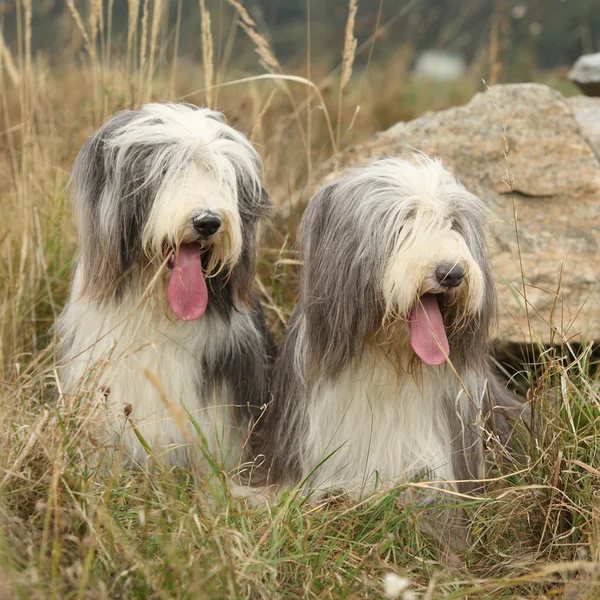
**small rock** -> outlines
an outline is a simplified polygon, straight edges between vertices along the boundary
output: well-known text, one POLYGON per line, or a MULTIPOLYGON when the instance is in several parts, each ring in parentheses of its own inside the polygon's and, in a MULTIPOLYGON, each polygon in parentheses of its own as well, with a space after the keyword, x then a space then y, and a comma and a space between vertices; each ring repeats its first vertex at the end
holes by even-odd
POLYGON ((585 95, 590 96, 600 96, 600 52, 598 53, 583 55, 577 59, 573 67, 569 73, 570 80, 577 84, 585 95))
POLYGON ((427 50, 420 55, 415 61, 414 72, 417 77, 439 81, 455 81, 461 78, 466 73, 466 66, 464 60, 460 55, 444 51, 432 50, 427 50))

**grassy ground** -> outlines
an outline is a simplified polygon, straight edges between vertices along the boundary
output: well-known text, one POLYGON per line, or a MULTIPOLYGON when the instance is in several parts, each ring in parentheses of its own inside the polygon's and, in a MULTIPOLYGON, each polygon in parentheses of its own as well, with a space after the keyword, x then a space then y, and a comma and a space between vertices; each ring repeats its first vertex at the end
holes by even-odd
MULTIPOLYGON (((205 29, 201 39, 206 69, 158 49, 153 11, 140 32, 131 31, 125 53, 112 52, 105 25, 73 11, 73 24, 86 49, 74 60, 53 69, 28 50, 28 2, 24 1, 19 50, 1 52, 4 69, 0 71, 0 224, 2 300, 0 323, 0 598, 382 598, 386 574, 397 574, 411 582, 404 598, 600 598, 599 368, 589 347, 562 347, 543 353, 522 369, 523 388, 535 409, 539 430, 529 441, 527 466, 518 468, 490 452, 491 479, 483 497, 447 499, 468 509, 475 533, 462 570, 445 567, 415 525, 426 509, 399 503, 400 489, 378 496, 375 501, 358 505, 341 501, 310 505, 291 492, 278 503, 253 506, 231 497, 226 479, 217 470, 208 477, 184 471, 130 472, 115 462, 108 471, 94 471, 90 466, 84 406, 61 406, 53 362, 54 342, 50 328, 66 297, 76 238, 64 192, 68 171, 82 140, 115 110, 151 99, 181 99, 217 107, 253 139, 265 160, 267 184, 279 206, 306 192, 317 168, 335 151, 401 119, 468 100, 479 87, 479 72, 456 84, 442 86, 409 81, 403 56, 351 75, 351 42, 341 72, 320 72, 316 63, 306 79, 289 80, 250 21, 244 23, 270 76, 228 86, 216 84, 246 77, 227 66, 205 29)), ((297 278, 296 256, 291 248, 298 210, 268 229, 262 255, 260 288, 272 329, 279 337, 292 306, 297 278)))

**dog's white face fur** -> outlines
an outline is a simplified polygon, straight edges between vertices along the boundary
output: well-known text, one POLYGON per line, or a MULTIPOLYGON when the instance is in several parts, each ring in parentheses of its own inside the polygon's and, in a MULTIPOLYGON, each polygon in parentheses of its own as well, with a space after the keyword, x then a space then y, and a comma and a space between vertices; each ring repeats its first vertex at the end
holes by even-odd
POLYGON ((135 143, 150 144, 153 140, 162 145, 171 143, 176 149, 167 164, 176 167, 164 174, 159 171, 165 168, 164 158, 158 153, 148 174, 149 178, 160 179, 161 183, 144 227, 142 238, 143 247, 148 256, 163 252, 165 242, 175 248, 180 244, 198 239, 192 223, 193 219, 208 214, 218 215, 222 222, 222 226, 211 242, 219 246, 218 263, 231 267, 239 261, 242 247, 242 227, 239 206, 240 192, 238 188, 241 181, 250 185, 257 195, 260 190, 259 158, 245 137, 225 124, 217 114, 207 110, 192 110, 179 107, 175 112, 172 105, 153 104, 145 108, 148 125, 155 119, 168 119, 168 126, 149 126, 143 121, 137 120, 132 127, 126 127, 110 141, 117 151, 116 161, 135 143), (197 158, 190 161, 190 156, 197 158))
POLYGON ((266 213, 269 204, 261 184, 261 162, 256 152, 244 136, 227 125, 218 113, 185 105, 150 104, 137 111, 125 111, 114 116, 86 144, 76 159, 73 175, 82 267, 85 272, 85 292, 96 298, 122 296, 122 292, 140 293, 140 284, 128 285, 127 280, 141 275, 148 283, 156 270, 183 244, 196 243, 208 252, 203 264, 205 270, 222 269, 228 272, 239 263, 245 245, 255 243, 257 220, 266 213), (220 223, 217 232, 211 232, 210 239, 202 239, 193 223, 206 216, 216 217, 220 223))
POLYGON ((165 241, 171 247, 175 248, 181 243, 191 242, 198 238, 193 226, 193 219, 208 214, 218 215, 222 222, 222 226, 210 243, 219 247, 218 258, 219 263, 229 266, 235 265, 240 258, 242 247, 242 229, 237 203, 237 190, 223 185, 201 165, 196 163, 191 165, 171 183, 160 191, 149 215, 143 233, 142 241, 144 249, 148 256, 160 255, 163 250, 165 241))
POLYGON ((387 256, 380 279, 387 316, 406 318, 421 295, 428 293, 438 294, 447 292, 437 279, 435 274, 440 265, 459 266, 466 272, 460 287, 452 291, 464 312, 473 315, 481 309, 484 292, 483 275, 462 234, 457 230, 455 209, 458 205, 462 212, 472 211, 473 218, 480 219, 483 208, 481 202, 465 190, 439 162, 427 162, 416 156, 417 165, 410 162, 391 159, 380 160, 372 169, 366 169, 339 183, 336 190, 337 194, 350 198, 359 190, 374 188, 369 195, 363 195, 351 209, 356 212, 353 226, 357 228, 364 226, 366 242, 363 249, 368 260, 368 237, 376 236, 387 256), (378 221, 374 228, 374 220, 378 221))
POLYGON ((415 217, 403 222, 393 253, 386 265, 382 289, 386 306, 386 312, 390 315, 407 316, 418 298, 428 293, 437 294, 446 292, 440 284, 435 274, 440 265, 460 266, 467 274, 458 289, 452 292, 466 313, 472 315, 477 313, 481 308, 484 292, 484 283, 480 267, 475 261, 462 236, 452 228, 452 221, 441 199, 433 197, 415 200, 415 217))

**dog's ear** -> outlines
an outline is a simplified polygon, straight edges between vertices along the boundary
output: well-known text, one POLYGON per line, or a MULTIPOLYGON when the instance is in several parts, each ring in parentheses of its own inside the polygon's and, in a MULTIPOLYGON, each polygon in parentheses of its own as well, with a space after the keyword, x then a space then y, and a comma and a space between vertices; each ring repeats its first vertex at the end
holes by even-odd
POLYGON ((240 177, 237 184, 238 196, 238 209, 240 214, 242 229, 242 252, 239 260, 234 268, 231 276, 235 295, 234 299, 240 309, 242 305, 253 309, 254 307, 251 297, 256 271, 258 235, 260 222, 271 214, 273 204, 266 189, 261 185, 257 185, 252 181, 247 181, 240 177))
POLYGON ((85 143, 76 157, 71 177, 74 193, 75 210, 78 222, 80 258, 84 272, 84 287, 82 293, 91 297, 103 300, 118 296, 126 284, 132 267, 141 251, 141 234, 155 189, 151 182, 147 181, 147 161, 152 148, 139 144, 132 144, 124 151, 118 152, 110 140, 139 114, 134 111, 124 111, 116 115, 85 143))
POLYGON ((301 282, 300 302, 306 319, 306 334, 312 351, 307 366, 309 372, 335 378, 352 359, 360 356, 367 343, 377 331, 383 316, 382 297, 376 286, 381 268, 380 262, 383 252, 376 247, 378 243, 357 219, 359 212, 350 208, 346 202, 353 202, 354 198, 336 198, 340 190, 339 184, 332 184, 319 191, 311 200, 302 221, 300 233, 300 243, 304 260, 301 282))
POLYGON ((451 344, 454 364, 459 368, 478 363, 483 367, 487 367, 487 360, 490 350, 490 330, 497 316, 497 296, 487 249, 483 221, 477 215, 463 211, 455 221, 453 227, 458 231, 465 241, 473 258, 480 268, 483 279, 484 291, 483 301, 477 314, 467 320, 462 328, 455 335, 451 332, 451 344))

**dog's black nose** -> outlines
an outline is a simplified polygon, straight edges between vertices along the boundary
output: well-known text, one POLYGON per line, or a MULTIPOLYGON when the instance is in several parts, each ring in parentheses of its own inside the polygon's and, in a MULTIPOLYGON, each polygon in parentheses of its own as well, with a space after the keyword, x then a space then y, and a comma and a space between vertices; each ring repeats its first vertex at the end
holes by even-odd
POLYGON ((460 285, 465 275, 465 271, 460 265, 441 265, 436 269, 435 274, 436 278, 440 286, 447 288, 454 288, 460 285))
POLYGON ((193 226, 199 235, 205 238, 207 238, 215 234, 221 226, 221 219, 217 215, 211 214, 197 217, 193 218, 193 226))

